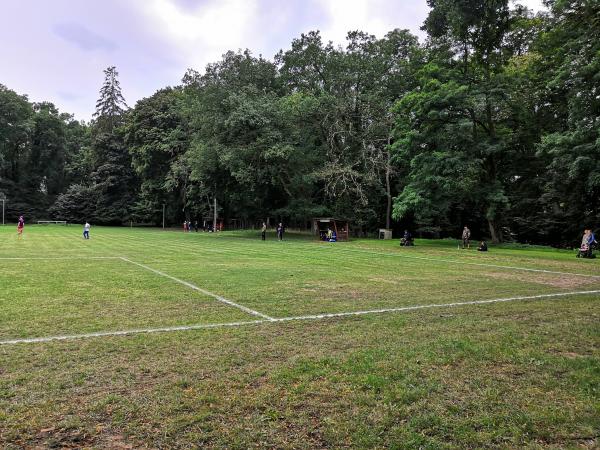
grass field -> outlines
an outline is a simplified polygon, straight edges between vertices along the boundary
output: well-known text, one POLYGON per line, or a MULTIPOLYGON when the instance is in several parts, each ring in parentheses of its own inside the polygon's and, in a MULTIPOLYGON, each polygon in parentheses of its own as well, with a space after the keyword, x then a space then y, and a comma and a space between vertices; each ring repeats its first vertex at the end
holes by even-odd
POLYGON ((249 448, 315 448, 600 447, 600 260, 577 260, 573 252, 529 247, 495 247, 488 254, 456 249, 457 241, 418 241, 415 248, 400 248, 397 241, 358 240, 334 244, 313 242, 308 236, 291 234, 281 243, 271 235, 262 243, 257 232, 188 233, 150 229, 93 228, 90 241, 83 240, 77 226, 28 226, 21 241, 12 226, 0 228, 0 442, 3 448, 53 447, 60 448, 249 448))

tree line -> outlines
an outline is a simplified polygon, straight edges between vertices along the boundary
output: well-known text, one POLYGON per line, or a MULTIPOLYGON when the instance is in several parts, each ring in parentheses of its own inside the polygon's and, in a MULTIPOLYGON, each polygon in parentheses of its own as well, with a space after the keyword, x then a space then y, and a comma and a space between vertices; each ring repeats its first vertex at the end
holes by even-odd
POLYGON ((161 224, 164 206, 168 224, 211 217, 216 200, 218 216, 251 225, 268 218, 302 228, 311 217, 327 215, 351 219, 355 231, 365 233, 380 227, 409 228, 419 236, 456 236, 468 224, 475 234, 497 242, 505 240, 557 244, 574 243, 582 228, 598 227, 600 217, 600 4, 592 0, 546 0, 547 10, 536 14, 521 5, 511 6, 507 0, 427 0, 431 10, 422 28, 428 35, 423 44, 407 30, 393 30, 380 39, 359 30, 348 33, 345 48, 324 42, 318 31, 303 34, 270 60, 246 51, 229 52, 202 73, 188 69, 179 86, 163 88, 129 109, 120 90, 116 68, 108 67, 92 122, 78 122, 48 102, 36 103, 0 84, 0 198, 5 197, 8 216, 111 224, 136 223, 161 224))

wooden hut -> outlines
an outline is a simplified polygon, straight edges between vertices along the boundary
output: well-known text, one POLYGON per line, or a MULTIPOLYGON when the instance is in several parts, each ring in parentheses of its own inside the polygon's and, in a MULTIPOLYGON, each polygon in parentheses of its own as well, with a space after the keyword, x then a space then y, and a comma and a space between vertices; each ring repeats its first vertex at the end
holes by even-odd
POLYGON ((327 240, 326 238, 328 230, 331 229, 336 235, 338 241, 349 241, 349 221, 337 218, 313 218, 313 233, 315 237, 320 240, 327 240))

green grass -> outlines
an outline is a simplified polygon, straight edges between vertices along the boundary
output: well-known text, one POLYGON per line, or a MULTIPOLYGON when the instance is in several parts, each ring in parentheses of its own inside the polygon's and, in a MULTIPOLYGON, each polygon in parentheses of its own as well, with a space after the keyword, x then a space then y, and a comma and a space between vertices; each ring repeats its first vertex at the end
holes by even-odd
MULTIPOLYGON (((235 327, 0 346, 0 442, 4 448, 41 447, 113 447, 314 448, 597 447, 600 443, 600 294, 585 295, 309 321, 262 323, 235 327)), ((600 289, 600 279, 569 274, 600 275, 600 260, 577 260, 572 252, 539 248, 491 247, 489 254, 457 250, 455 241, 418 241, 415 248, 400 248, 397 241, 356 240, 348 243, 319 243, 300 233, 278 243, 272 235, 263 243, 255 232, 209 234, 126 228, 93 228, 90 241, 81 239, 79 226, 27 227, 24 239, 18 241, 13 227, 0 228, 0 301, 0 340, 147 328, 253 321, 261 319, 120 258, 130 259, 275 318, 600 289), (514 266, 564 272, 560 274, 521 271, 494 266, 514 266)))

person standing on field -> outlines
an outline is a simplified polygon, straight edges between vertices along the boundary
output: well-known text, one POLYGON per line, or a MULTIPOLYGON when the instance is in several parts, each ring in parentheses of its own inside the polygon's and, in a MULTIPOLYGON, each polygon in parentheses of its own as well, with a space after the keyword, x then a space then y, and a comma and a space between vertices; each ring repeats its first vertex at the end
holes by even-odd
POLYGON ((24 217, 21 215, 19 218, 17 228, 18 237, 19 239, 22 238, 24 227, 24 217))
POLYGON ((283 236, 284 230, 282 223, 280 222, 277 227, 277 232, 278 240, 281 241, 283 240, 283 236))
POLYGON ((464 249, 466 248, 470 248, 470 238, 471 234, 470 230, 466 225, 463 230, 462 237, 463 244, 462 248, 464 249))
POLYGON ((266 239, 266 233, 267 227, 265 222, 263 222, 262 225, 261 233, 261 237, 262 241, 265 241, 266 239))
POLYGON ((86 220, 85 226, 84 224, 84 228, 83 235, 84 239, 89 239, 89 231, 91 226, 90 225, 86 220))

